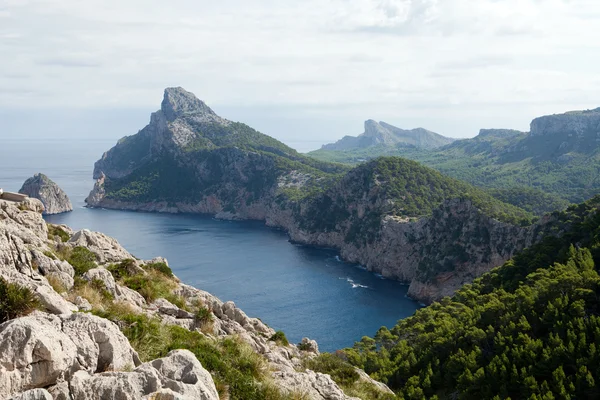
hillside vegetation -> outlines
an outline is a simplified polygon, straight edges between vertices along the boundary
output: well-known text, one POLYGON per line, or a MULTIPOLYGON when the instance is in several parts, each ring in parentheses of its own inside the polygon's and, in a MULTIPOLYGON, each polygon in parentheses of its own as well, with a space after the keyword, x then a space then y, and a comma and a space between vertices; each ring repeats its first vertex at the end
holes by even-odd
POLYGON ((348 233, 347 240, 351 241, 356 237, 363 238, 376 232, 383 215, 389 215, 414 219, 430 215, 446 199, 460 198, 468 199, 485 214, 501 221, 519 225, 528 225, 532 219, 532 215, 523 210, 495 199, 483 191, 463 182, 447 177, 436 171, 412 161, 396 157, 381 157, 356 167, 331 188, 309 200, 303 206, 304 212, 300 221, 304 227, 312 231, 332 231, 346 221, 351 221, 354 225, 348 233), (360 208, 362 216, 358 213, 360 208))
POLYGON ((470 398, 495 399, 567 399, 599 397, 600 361, 597 345, 600 340, 600 278, 598 271, 600 264, 600 196, 581 204, 556 215, 568 227, 562 237, 549 237, 462 288, 452 297, 417 311, 414 316, 401 321, 390 330, 383 326, 373 338, 365 337, 352 348, 344 350, 341 356, 392 387, 401 398, 412 399, 436 398, 441 399, 470 398))

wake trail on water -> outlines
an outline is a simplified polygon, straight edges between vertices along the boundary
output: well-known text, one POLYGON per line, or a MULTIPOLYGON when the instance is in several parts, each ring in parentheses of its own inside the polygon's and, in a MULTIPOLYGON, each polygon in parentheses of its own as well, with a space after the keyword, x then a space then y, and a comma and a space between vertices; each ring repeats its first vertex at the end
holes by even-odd
POLYGON ((354 288, 369 288, 369 286, 360 284, 359 283, 355 283, 354 280, 348 277, 340 277, 339 279, 343 280, 344 279, 353 286, 351 287, 354 288))

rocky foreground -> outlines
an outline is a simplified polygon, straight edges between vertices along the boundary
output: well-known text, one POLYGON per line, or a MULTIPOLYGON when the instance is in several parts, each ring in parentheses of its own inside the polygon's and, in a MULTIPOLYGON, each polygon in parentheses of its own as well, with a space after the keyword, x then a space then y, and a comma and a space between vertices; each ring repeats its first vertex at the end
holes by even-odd
MULTIPOLYGON (((284 336, 255 318, 250 318, 232 302, 223 302, 209 293, 184 284, 172 275, 165 259, 137 260, 114 239, 99 233, 86 230, 75 232, 66 226, 47 225, 42 218, 43 205, 38 200, 28 199, 21 203, 0 200, 0 289, 10 293, 27 288, 33 295, 29 305, 13 315, 10 300, 0 305, 0 399, 202 399, 245 398, 239 390, 253 390, 253 398, 292 399, 351 399, 329 375, 306 369, 307 363, 319 359, 318 344, 307 339, 297 346, 288 344, 284 336), (233 361, 246 360, 255 367, 251 376, 242 375, 245 367, 225 365, 233 350, 233 361)), ((392 395, 388 388, 357 369, 355 387, 365 387, 378 398, 392 395)))

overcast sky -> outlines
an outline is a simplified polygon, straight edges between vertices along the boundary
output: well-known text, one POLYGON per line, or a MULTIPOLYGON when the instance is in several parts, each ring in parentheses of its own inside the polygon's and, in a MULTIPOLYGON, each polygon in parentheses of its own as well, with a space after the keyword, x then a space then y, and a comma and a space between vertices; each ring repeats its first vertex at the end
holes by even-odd
POLYGON ((305 151, 348 134, 360 134, 365 119, 383 120, 403 128, 421 126, 452 137, 474 137, 479 128, 505 127, 526 130, 531 119, 541 115, 600 106, 600 1, 594 0, 239 0, 206 1, 202 0, 0 0, 0 114, 3 118, 30 112, 34 119, 48 114, 59 120, 68 114, 115 116, 115 137, 134 133, 148 121, 150 112, 158 109, 165 86, 181 86, 193 92, 224 117, 245 122, 305 151))

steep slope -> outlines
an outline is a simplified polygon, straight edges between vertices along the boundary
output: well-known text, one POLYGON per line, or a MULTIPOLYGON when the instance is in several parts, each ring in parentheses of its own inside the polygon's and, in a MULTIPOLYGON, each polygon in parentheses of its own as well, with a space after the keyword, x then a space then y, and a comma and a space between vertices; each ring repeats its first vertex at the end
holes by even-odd
POLYGON ((600 108, 592 110, 568 112, 564 114, 539 117, 532 121, 529 133, 499 129, 482 130, 478 136, 472 139, 460 140, 436 150, 412 149, 391 150, 379 148, 362 151, 317 151, 309 154, 313 157, 324 160, 354 163, 381 155, 398 155, 421 162, 446 174, 481 187, 497 189, 506 193, 499 192, 502 198, 518 205, 522 205, 537 213, 552 211, 552 207, 562 207, 567 202, 580 202, 597 194, 600 188, 600 108), (515 196, 512 190, 525 187, 535 191, 531 195, 538 198, 545 194, 551 198, 543 204, 551 204, 547 207, 538 207, 532 202, 524 205, 522 196, 515 196))
POLYGON ((352 348, 344 351, 346 358, 399 391, 401 398, 433 398, 443 399, 470 398, 523 398, 538 399, 599 398, 600 371, 596 367, 600 362, 597 350, 600 321, 600 305, 597 293, 600 288, 600 196, 591 200, 554 216, 561 225, 561 235, 547 237, 541 242, 520 253, 502 266, 491 271, 458 291, 455 296, 420 310, 414 316, 401 321, 392 329, 381 328, 373 339, 365 337, 352 348))
POLYGON ((434 149, 453 142, 454 140, 422 128, 418 128, 410 130, 404 130, 381 121, 367 120, 364 125, 366 131, 357 137, 347 136, 335 143, 323 145, 321 150, 334 151, 348 151, 366 149, 374 147, 390 148, 405 147, 412 147, 420 149, 434 149))
POLYGON ((470 185, 443 176, 437 172, 413 162, 396 158, 381 159, 348 172, 338 164, 318 162, 297 153, 283 144, 248 127, 219 118, 202 102, 180 88, 166 90, 161 110, 153 114, 150 124, 136 135, 123 139, 95 165, 96 186, 87 200, 89 206, 150 211, 206 213, 222 218, 257 219, 287 231, 292 239, 305 244, 337 248, 345 259, 363 264, 369 269, 387 277, 412 282, 411 294, 425 302, 452 292, 484 271, 506 260, 518 249, 537 238, 530 228, 525 228, 532 216, 525 211, 500 202, 470 185), (444 279, 436 279, 444 272, 444 279))
MULTIPOLYGON (((276 332, 256 318, 250 318, 232 302, 223 302, 209 293, 181 283, 173 274, 166 260, 161 258, 144 261, 135 258, 115 240, 100 233, 83 230, 75 232, 66 226, 47 225, 41 217, 42 204, 33 198, 20 203, 0 200, 0 399, 124 399, 139 400, 152 398, 216 400, 220 398, 280 400, 302 398, 320 400, 330 399, 351 400, 330 376, 306 368, 306 363, 317 366, 322 364, 316 342, 305 339, 299 346, 288 344, 282 332, 276 332)), ((346 364, 343 388, 353 394, 371 393, 369 398, 393 399, 389 389, 346 364)))

